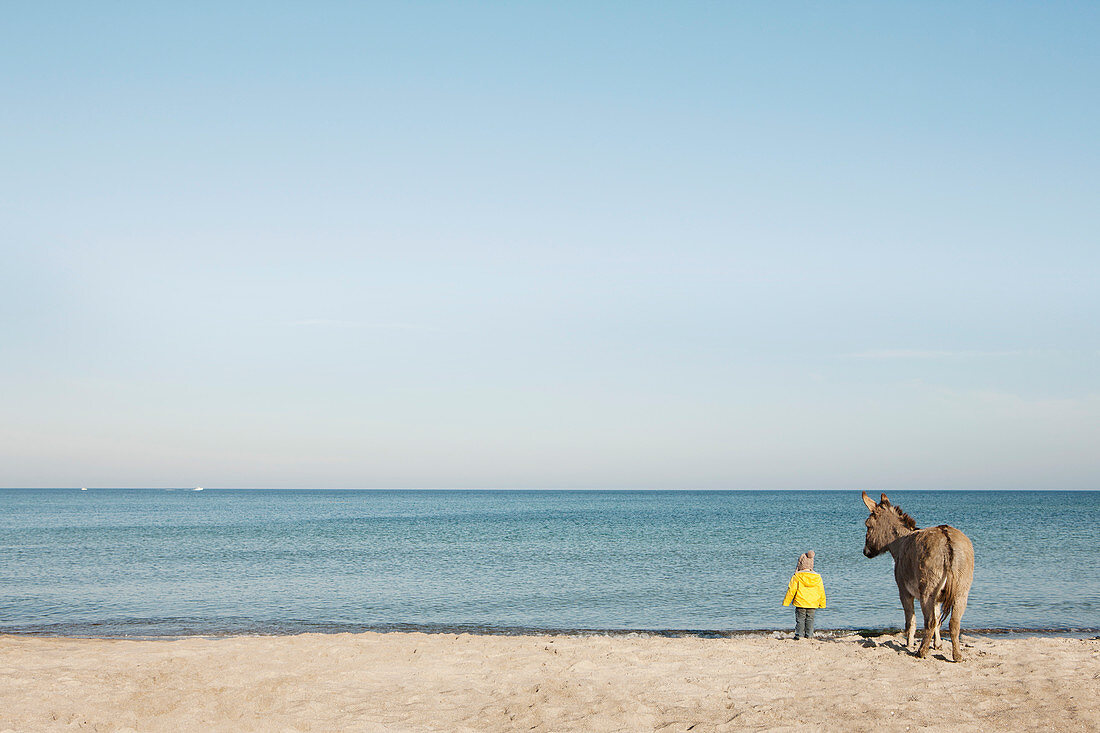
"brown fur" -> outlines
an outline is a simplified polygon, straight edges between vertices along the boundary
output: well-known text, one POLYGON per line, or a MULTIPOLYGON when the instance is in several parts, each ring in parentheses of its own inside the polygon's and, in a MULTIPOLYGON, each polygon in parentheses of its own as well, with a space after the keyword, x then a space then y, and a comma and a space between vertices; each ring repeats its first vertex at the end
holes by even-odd
POLYGON ((940 644, 940 626, 943 620, 941 611, 950 615, 950 629, 954 662, 962 661, 959 639, 961 623, 973 577, 974 555, 971 541, 960 531, 947 525, 920 530, 911 516, 891 504, 884 492, 877 504, 864 491, 863 500, 871 513, 866 522, 867 532, 864 553, 869 559, 889 551, 894 560, 896 580, 905 617, 907 645, 911 648, 915 641, 914 598, 919 599, 925 624, 923 638, 917 656, 926 656, 930 643, 937 649, 940 644))

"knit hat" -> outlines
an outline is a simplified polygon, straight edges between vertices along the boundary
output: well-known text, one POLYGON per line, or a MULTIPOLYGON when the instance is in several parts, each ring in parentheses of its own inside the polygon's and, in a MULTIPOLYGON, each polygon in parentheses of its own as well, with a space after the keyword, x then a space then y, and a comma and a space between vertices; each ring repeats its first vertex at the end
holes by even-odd
POLYGON ((796 572, 809 571, 813 571, 814 559, 815 554, 813 550, 810 550, 799 557, 797 564, 796 572))

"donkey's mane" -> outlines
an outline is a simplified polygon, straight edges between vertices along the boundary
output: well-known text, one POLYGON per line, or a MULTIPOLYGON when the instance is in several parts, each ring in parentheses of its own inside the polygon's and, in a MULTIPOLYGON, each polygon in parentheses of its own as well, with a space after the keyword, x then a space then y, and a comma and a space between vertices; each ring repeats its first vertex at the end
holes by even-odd
POLYGON ((891 505, 891 508, 906 528, 913 530, 917 530, 918 528, 914 519, 899 507, 891 505))

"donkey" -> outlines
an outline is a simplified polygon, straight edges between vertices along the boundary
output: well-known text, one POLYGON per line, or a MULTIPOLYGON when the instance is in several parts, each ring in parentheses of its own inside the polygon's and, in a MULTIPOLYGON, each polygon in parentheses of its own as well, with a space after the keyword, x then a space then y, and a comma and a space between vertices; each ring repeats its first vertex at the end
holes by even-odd
POLYGON ((972 543, 961 531, 946 525, 918 530, 914 520, 898 507, 891 505, 884 492, 878 504, 863 491, 862 498, 870 513, 866 522, 867 532, 863 554, 870 559, 888 550, 894 560, 894 573, 905 617, 907 648, 911 649, 915 641, 914 598, 918 598, 924 618, 924 634, 917 656, 924 658, 934 637, 933 649, 940 647, 941 603, 945 613, 950 614, 950 630, 954 662, 962 661, 959 639, 961 619, 966 607, 974 569, 974 555, 972 543))

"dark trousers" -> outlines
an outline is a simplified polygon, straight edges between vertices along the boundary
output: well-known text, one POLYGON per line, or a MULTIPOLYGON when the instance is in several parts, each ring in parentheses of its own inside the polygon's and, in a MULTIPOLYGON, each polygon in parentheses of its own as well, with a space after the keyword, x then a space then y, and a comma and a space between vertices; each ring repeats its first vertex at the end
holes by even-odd
POLYGON ((795 638, 812 638, 814 631, 814 617, 816 609, 795 607, 795 638))

